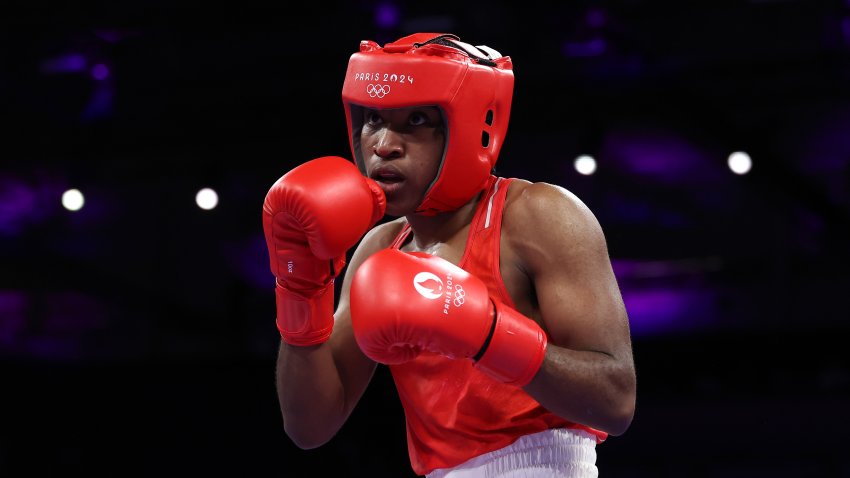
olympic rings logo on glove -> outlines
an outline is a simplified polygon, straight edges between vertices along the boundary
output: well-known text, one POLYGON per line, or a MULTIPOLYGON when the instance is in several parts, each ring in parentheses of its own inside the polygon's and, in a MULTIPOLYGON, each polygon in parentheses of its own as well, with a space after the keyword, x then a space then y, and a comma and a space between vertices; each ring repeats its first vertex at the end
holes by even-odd
POLYGON ((454 296, 454 300, 453 302, 456 307, 459 307, 463 305, 465 301, 465 295, 466 295, 465 291, 459 283, 455 287, 454 296))
POLYGON ((390 86, 386 84, 382 85, 374 84, 369 84, 366 86, 366 90, 370 97, 375 98, 382 98, 387 95, 390 91, 390 86))

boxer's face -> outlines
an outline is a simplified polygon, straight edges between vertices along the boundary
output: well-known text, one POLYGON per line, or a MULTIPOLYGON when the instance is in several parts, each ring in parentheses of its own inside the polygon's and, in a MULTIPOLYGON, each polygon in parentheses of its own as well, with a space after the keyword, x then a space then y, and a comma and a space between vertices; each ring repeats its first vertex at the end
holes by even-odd
POLYGON ((387 200, 387 214, 394 216, 401 216, 413 213, 423 199, 428 187, 435 178, 441 162, 445 143, 444 125, 439 109, 433 106, 424 106, 394 109, 364 109, 363 125, 360 140, 362 157, 364 161, 367 176, 377 181, 386 194, 387 200))

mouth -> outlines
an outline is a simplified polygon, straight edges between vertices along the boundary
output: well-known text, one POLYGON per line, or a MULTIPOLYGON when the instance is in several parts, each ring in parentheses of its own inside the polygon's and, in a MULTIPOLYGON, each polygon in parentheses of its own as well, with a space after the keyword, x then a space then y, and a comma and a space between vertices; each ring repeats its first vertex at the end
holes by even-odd
POLYGON ((370 173, 370 178, 377 182, 387 195, 388 194, 394 192, 401 188, 406 179, 404 175, 399 172, 395 167, 383 166, 377 168, 370 173))

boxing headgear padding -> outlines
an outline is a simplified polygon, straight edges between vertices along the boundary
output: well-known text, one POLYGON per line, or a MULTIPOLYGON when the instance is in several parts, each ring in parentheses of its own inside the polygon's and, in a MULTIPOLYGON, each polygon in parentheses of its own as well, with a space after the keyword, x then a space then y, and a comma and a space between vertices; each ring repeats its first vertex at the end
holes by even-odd
POLYGON ((435 106, 439 108, 446 124, 446 145, 439 170, 416 212, 427 215, 456 209, 464 205, 483 189, 500 152, 508 126, 514 80, 511 59, 486 46, 475 47, 450 34, 416 33, 380 47, 376 42, 365 40, 360 43, 360 51, 351 55, 343 86, 342 95, 353 157, 361 170, 365 172, 359 137, 362 126, 362 108, 397 108, 417 106, 435 106))

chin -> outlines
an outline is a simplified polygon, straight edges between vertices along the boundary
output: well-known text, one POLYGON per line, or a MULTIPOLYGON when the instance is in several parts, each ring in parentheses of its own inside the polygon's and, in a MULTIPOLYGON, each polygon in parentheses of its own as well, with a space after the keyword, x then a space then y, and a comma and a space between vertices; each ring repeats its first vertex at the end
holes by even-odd
POLYGON ((388 201, 386 206, 385 215, 396 217, 400 217, 414 214, 416 209, 417 205, 405 204, 401 204, 397 202, 393 201, 388 201))
POLYGON ((400 208, 395 208, 391 207, 388 205, 385 212, 385 215, 388 216, 396 218, 404 216, 413 213, 408 211, 399 209, 400 208))

